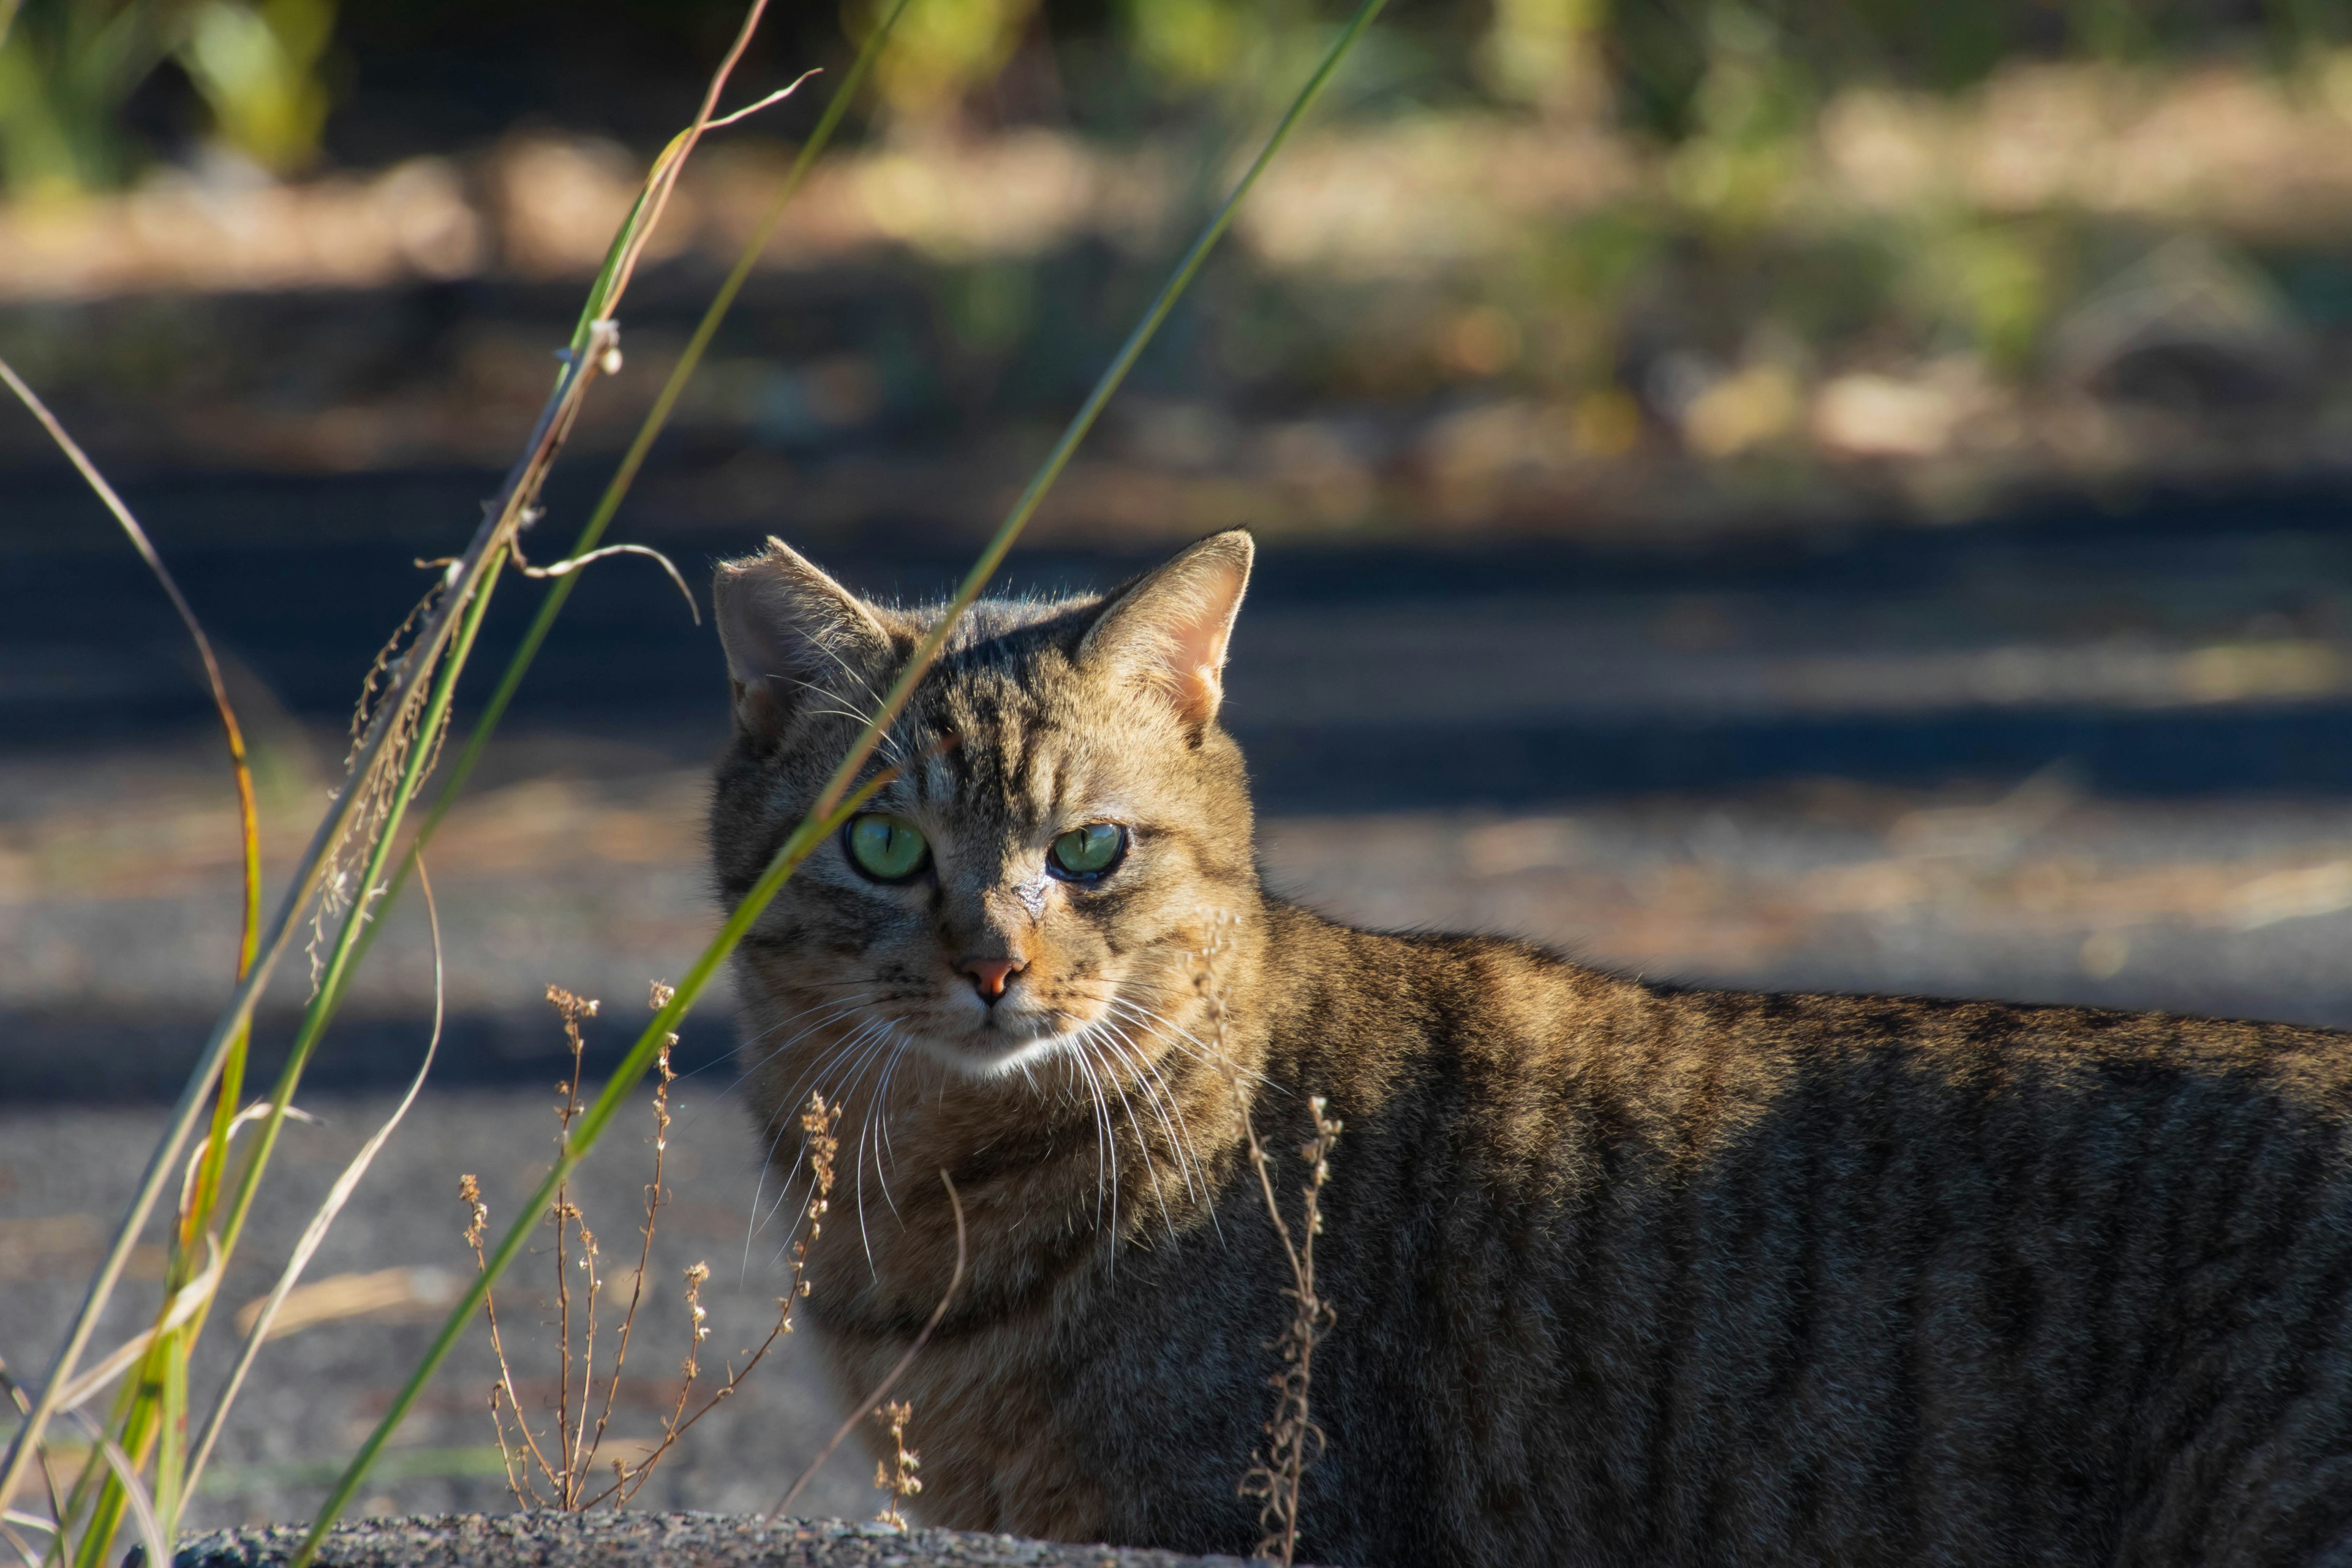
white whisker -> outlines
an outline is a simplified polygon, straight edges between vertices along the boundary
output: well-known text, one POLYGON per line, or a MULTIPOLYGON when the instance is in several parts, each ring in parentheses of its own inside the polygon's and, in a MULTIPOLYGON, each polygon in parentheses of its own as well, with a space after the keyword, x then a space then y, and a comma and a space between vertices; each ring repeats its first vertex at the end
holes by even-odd
MULTIPOLYGON (((1118 1209, 1116 1141, 1109 1122, 1108 1107, 1097 1077, 1083 1048, 1072 1052, 1068 1058, 1086 1079, 1096 1110, 1097 1145, 1097 1229, 1100 1229, 1107 1169, 1110 1205, 1116 1228, 1118 1209)), ((1082 1030, 1076 1039, 1083 1040, 1086 1031, 1082 1030)))
MULTIPOLYGON (((1160 1186, 1152 1157, 1150 1142, 1137 1120, 1132 1104, 1124 1086, 1107 1060, 1102 1063, 1103 1074, 1118 1096, 1144 1163, 1147 1181, 1160 1212, 1171 1243, 1175 1240, 1175 1228, 1160 1186)), ((1107 1044, 1111 1033, 1107 1028, 1103 1034, 1093 1037, 1107 1044)))
MULTIPOLYGON (((878 1020, 868 1020, 848 1034, 803 1076, 800 1087, 805 1087, 859 1047, 868 1035, 883 1026, 878 1020)), ((795 1170, 781 1185, 777 1201, 763 1214, 759 1210, 757 1192, 747 1234, 744 1268, 746 1275, 751 1243, 791 1195, 793 1182, 799 1173, 795 1170)), ((793 1123, 788 1121, 780 1125, 767 1152, 767 1164, 772 1164, 777 1149, 793 1123)), ((789 1097, 776 1102, 788 1116, 802 1102, 796 1098, 789 1097)), ((764 1168, 760 1191, 764 1189, 764 1168)))
POLYGON ((1204 1187, 1194 1184, 1189 1130, 1180 1138, 1175 1123, 1183 1121, 1181 1108, 1176 1104, 1172 1089, 1143 1047, 1116 1024, 1106 1022, 1107 1034, 1138 1069, 1138 1088, 1143 1091, 1167 1137, 1189 1195, 1204 1196, 1204 1187), (1170 1111, 1174 1111, 1175 1122, 1170 1121, 1170 1111))
MULTIPOLYGON (((864 1150, 877 1113, 876 1101, 869 1097, 861 1121, 857 1145, 853 1156, 856 1193, 855 1204, 859 1224, 862 1245, 869 1265, 869 1272, 879 1273, 874 1261, 863 1186, 864 1150)), ((893 1044, 890 1028, 886 1022, 852 1071, 849 1089, 844 1093, 845 1103, 858 1093, 870 1069, 883 1066, 895 1059, 895 1052, 886 1052, 893 1044)))

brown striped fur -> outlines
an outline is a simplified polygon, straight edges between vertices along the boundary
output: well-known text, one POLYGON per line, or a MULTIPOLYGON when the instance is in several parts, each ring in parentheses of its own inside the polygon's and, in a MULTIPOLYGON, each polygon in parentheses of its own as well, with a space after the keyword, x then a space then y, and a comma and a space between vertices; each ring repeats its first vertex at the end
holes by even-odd
MULTIPOLYGON (((1235 1488, 1266 1415, 1284 1268, 1238 1148, 1237 1072, 1270 1148, 1296 1149, 1315 1092, 1347 1121, 1326 1204, 1319 1270, 1339 1320, 1317 1357, 1313 1405, 1330 1447, 1307 1478, 1302 1555, 1357 1563, 2352 1563, 2352 1037, 2310 1029, 2057 1007, 1683 989, 1614 976, 1511 941, 1364 933, 1262 891, 1241 754, 1214 721, 1223 647, 1250 562, 1246 536, 1224 534, 1104 598, 980 604, 890 738, 908 772, 881 798, 931 837, 936 874, 902 888, 866 882, 828 845, 785 888, 739 955, 748 1079, 780 1173, 797 1158, 796 1111, 813 1087, 846 1101, 844 1184, 814 1257, 812 1312, 845 1391, 862 1392, 896 1358, 940 1299, 954 1243, 939 1168, 951 1172, 971 1220, 969 1280, 906 1381, 932 1523, 1235 1552, 1259 1533, 1235 1488), (1093 891, 1039 875, 1055 834, 1107 818, 1131 826, 1129 858, 1093 891), (1027 962, 993 1014, 956 965, 976 952, 1027 962), (1024 1037, 1095 1031, 1011 1068, 989 1069, 1024 1037)), ((734 903, 802 813, 931 614, 866 605, 774 542, 719 577, 739 737, 719 777, 711 835, 720 889, 734 903)))

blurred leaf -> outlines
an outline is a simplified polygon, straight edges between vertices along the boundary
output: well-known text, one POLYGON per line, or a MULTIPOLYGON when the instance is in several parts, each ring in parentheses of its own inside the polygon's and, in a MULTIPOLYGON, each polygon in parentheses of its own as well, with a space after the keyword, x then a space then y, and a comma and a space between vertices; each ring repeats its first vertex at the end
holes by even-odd
MULTIPOLYGON (((997 75, 1013 56, 1035 11, 1038 0, 927 0, 900 23, 875 67, 877 88, 892 116, 913 124, 936 124, 956 119, 969 92, 997 75)), ((883 6, 869 0, 852 0, 845 19, 853 37, 862 41, 877 24, 883 6)))
POLYGON ((1267 25, 1264 13, 1243 0, 1129 0, 1124 10, 1139 65, 1164 89, 1189 93, 1217 84, 1240 64, 1267 25))
POLYGON ((218 141, 272 175, 295 172, 315 158, 329 104, 320 68, 334 26, 334 0, 23 0, 0 35, 0 175, 11 194, 56 196, 115 186, 133 176, 146 151, 124 122, 125 106, 166 60, 176 61, 204 101, 218 141))
POLYGON ((329 100, 317 69, 332 29, 334 0, 265 0, 259 6, 231 0, 204 0, 190 15, 176 57, 209 108, 219 141, 275 175, 296 172, 316 156, 329 100))

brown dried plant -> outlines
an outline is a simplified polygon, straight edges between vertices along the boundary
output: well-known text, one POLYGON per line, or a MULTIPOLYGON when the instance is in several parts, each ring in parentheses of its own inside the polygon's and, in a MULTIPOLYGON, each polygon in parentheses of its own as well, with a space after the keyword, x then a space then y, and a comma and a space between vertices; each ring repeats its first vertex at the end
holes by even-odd
POLYGON ((1328 1100, 1317 1095, 1308 1100, 1316 1134, 1299 1148, 1310 1173, 1301 1187, 1304 1213, 1296 1233, 1285 1223, 1275 1192, 1270 1162, 1243 1110, 1249 1153, 1292 1273, 1293 1318, 1276 1344, 1282 1365, 1267 1381, 1278 1393, 1274 1415, 1266 1424, 1267 1448, 1255 1453, 1240 1489, 1243 1496, 1262 1499, 1260 1522, 1266 1531, 1255 1552, 1289 1568, 1296 1554, 1303 1474, 1325 1450, 1325 1435, 1310 1417, 1311 1361, 1319 1337, 1336 1322, 1336 1309, 1317 1293, 1314 1245, 1323 1227, 1318 1197, 1329 1175, 1328 1156, 1344 1125, 1327 1114, 1328 1100))
MULTIPOLYGON (((599 1378, 596 1359, 596 1302, 606 1290, 596 1239, 564 1184, 558 1184, 546 1215, 555 1232, 557 1401, 551 1434, 535 1429, 520 1400, 499 1327, 494 1293, 485 1293, 484 1312, 499 1373, 487 1397, 510 1491, 520 1505, 583 1510, 609 1501, 616 1510, 632 1500, 688 1429, 736 1391, 782 1335, 793 1332, 792 1305, 811 1289, 804 1277, 808 1243, 817 1234, 833 1186, 840 1110, 814 1094, 802 1118, 812 1176, 808 1234, 792 1251, 792 1280, 767 1336, 723 1382, 689 1411, 701 1373, 699 1349, 711 1331, 699 1292, 712 1272, 705 1261, 685 1268, 682 1297, 690 1330, 678 1386, 657 1436, 635 1462, 610 1459, 610 1479, 597 1484, 596 1459, 612 1416, 638 1311, 646 1295, 654 1237, 666 1194, 663 1184, 677 1035, 667 1036, 656 1058, 652 1178, 646 1186, 640 1252, 628 1279, 628 1304, 616 1334, 610 1363, 599 1378), (574 1332, 572 1273, 575 1267, 585 1275, 580 1333, 574 1332)), ((584 1046, 582 1021, 595 1016, 599 1004, 551 985, 547 997, 562 1017, 572 1060, 572 1077, 557 1086, 558 1145, 561 1150, 580 1110, 584 1046)), ((488 1212, 474 1174, 461 1176, 458 1197, 470 1210, 465 1239, 484 1270, 488 1212)), ((655 984, 650 1004, 657 1011, 672 998, 669 985, 655 984)))
POLYGON ((1327 1437, 1311 1415, 1312 1361, 1319 1339, 1337 1322, 1336 1308, 1318 1295, 1315 1272, 1315 1242, 1323 1230, 1319 1196, 1330 1175, 1328 1157, 1345 1124, 1328 1114, 1328 1100, 1318 1094, 1308 1099, 1315 1135, 1299 1148, 1309 1173, 1300 1188, 1303 1203, 1300 1223, 1295 1230, 1286 1221, 1276 1190, 1272 1163, 1254 1127, 1250 1078, 1233 1061, 1226 1046, 1224 1007, 1217 973, 1232 917, 1221 913, 1213 934, 1195 957, 1194 981, 1206 1010, 1212 1058, 1223 1068, 1235 1098, 1245 1149, 1292 1278, 1283 1292, 1293 1302, 1292 1319, 1274 1346, 1281 1363, 1266 1381, 1277 1392, 1274 1414, 1264 1426, 1266 1447, 1253 1452, 1238 1489, 1241 1496, 1261 1500, 1260 1522, 1265 1532, 1255 1553, 1291 1568, 1297 1552, 1303 1474, 1324 1452, 1327 1437))
POLYGON ((911 1404, 895 1400, 874 1411, 876 1420, 889 1431, 895 1456, 889 1460, 877 1460, 875 1487, 885 1494, 885 1505, 874 1522, 905 1531, 908 1523, 898 1508, 903 1500, 922 1491, 922 1482, 914 1473, 919 1467, 919 1454, 907 1447, 905 1441, 906 1429, 913 1413, 911 1404))

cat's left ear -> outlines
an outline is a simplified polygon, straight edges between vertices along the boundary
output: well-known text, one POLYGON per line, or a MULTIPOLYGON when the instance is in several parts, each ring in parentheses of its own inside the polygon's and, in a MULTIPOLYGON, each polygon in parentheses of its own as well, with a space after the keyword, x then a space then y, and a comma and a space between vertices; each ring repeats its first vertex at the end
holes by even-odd
POLYGON ((1229 639, 1245 589, 1255 550, 1251 535, 1236 529, 1205 539, 1133 583, 1109 604, 1081 641, 1076 657, 1079 665, 1127 675, 1164 692, 1188 723, 1202 728, 1214 719, 1222 700, 1222 677, 1229 639))

